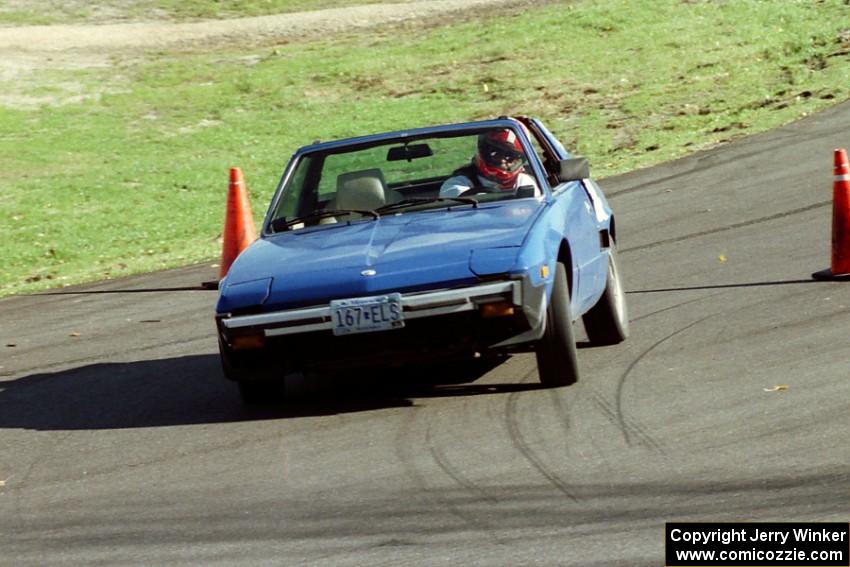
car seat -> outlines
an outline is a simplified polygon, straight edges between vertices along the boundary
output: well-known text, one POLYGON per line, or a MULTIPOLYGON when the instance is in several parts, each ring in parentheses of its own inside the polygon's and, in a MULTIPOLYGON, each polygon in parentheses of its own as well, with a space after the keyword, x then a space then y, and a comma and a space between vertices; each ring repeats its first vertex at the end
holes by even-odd
POLYGON ((377 168, 362 170, 340 174, 337 179, 337 190, 333 205, 334 209, 362 209, 373 210, 387 204, 387 189, 382 171, 377 168))

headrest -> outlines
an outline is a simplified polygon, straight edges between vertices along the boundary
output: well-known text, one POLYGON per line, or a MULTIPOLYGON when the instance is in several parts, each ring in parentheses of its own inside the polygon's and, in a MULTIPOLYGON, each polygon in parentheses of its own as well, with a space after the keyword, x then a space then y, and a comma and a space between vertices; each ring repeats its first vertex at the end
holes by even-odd
POLYGON ((337 181, 336 208, 341 209, 374 209, 386 204, 386 193, 384 177, 380 169, 375 168, 345 173, 338 176, 337 181))

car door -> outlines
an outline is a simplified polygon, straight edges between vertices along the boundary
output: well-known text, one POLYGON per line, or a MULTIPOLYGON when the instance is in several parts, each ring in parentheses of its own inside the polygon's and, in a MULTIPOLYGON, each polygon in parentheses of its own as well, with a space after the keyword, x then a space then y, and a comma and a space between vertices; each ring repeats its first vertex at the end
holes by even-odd
POLYGON ((538 140, 545 155, 543 160, 553 195, 552 217, 563 223, 560 230, 570 243, 574 264, 572 309, 575 317, 592 307, 604 289, 607 271, 607 240, 600 233, 607 218, 607 211, 592 180, 560 182, 554 170, 560 160, 573 157, 542 123, 535 119, 526 119, 525 123, 538 140))

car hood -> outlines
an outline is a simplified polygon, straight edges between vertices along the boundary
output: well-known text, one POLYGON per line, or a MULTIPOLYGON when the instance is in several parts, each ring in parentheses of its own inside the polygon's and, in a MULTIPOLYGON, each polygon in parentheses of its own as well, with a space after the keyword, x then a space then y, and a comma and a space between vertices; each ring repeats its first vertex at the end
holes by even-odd
POLYGON ((545 204, 532 200, 521 200, 470 208, 442 209, 384 216, 378 219, 318 226, 261 238, 245 250, 232 265, 221 287, 218 309, 219 313, 262 306, 264 311, 324 303, 331 298, 355 297, 393 291, 410 291, 455 285, 475 281, 478 276, 511 271, 521 244, 545 204))

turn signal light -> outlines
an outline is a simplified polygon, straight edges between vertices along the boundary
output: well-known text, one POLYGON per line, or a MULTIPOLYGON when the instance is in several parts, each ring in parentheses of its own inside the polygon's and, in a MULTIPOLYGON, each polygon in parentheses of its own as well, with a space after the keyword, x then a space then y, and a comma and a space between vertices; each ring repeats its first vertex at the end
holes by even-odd
POLYGON ((233 336, 230 341, 233 350, 244 350, 259 349, 263 347, 265 343, 265 338, 264 334, 253 334, 249 335, 233 336))
POLYGON ((480 313, 483 318, 488 318, 508 316, 512 316, 514 313, 514 307, 512 303, 505 301, 482 304, 480 307, 480 313))

